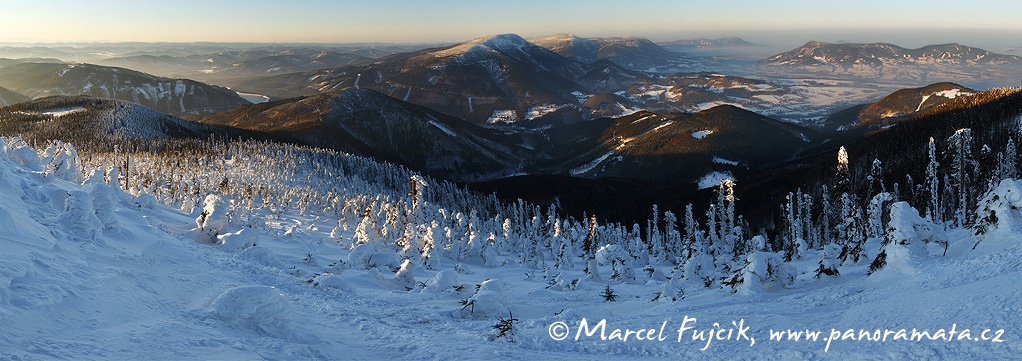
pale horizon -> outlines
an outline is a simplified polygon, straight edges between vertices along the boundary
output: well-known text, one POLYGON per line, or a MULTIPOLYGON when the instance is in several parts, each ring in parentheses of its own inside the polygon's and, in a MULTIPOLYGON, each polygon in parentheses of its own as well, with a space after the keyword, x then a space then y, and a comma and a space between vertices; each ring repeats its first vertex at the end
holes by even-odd
MULTIPOLYGON (((931 30, 945 35, 990 33, 1022 42, 1022 25, 1016 18, 1022 11, 1022 4, 1004 1, 986 2, 981 6, 967 6, 951 1, 859 2, 855 6, 836 10, 832 4, 802 0, 777 2, 734 1, 713 4, 670 1, 521 1, 510 4, 463 1, 427 2, 395 0, 366 3, 317 0, 291 4, 281 4, 263 0, 249 1, 222 1, 211 4, 194 0, 177 1, 172 3, 144 3, 116 0, 87 3, 61 0, 50 3, 40 12, 38 3, 7 3, 0 19, 0 43, 119 43, 123 42, 302 43, 331 44, 358 43, 455 43, 487 35, 513 33, 528 37, 565 33, 589 37, 612 36, 635 36, 660 41, 706 37, 714 38, 736 36, 752 41, 778 34, 801 35, 807 40, 864 42, 891 41, 871 34, 898 38, 900 33, 921 34, 931 30), (835 38, 818 35, 825 32, 834 33, 835 38)), ((940 42, 960 42, 954 38, 940 42)), ((906 44, 902 46, 921 46, 927 44, 906 44)))

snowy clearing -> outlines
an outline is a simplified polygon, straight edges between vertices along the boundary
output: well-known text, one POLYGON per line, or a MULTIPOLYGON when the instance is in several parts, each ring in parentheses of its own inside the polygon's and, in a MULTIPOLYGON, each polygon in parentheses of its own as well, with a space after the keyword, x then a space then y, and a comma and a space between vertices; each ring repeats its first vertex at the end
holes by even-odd
POLYGON ((962 91, 961 89, 951 89, 943 91, 934 93, 933 95, 939 96, 951 99, 954 99, 959 96, 966 96, 971 95, 974 93, 962 91))
POLYGON ((734 179, 734 176, 729 172, 714 171, 706 174, 701 177, 697 182, 697 189, 706 189, 718 187, 723 179, 734 179))
POLYGON ((530 107, 526 115, 525 120, 533 120, 558 110, 569 105, 565 104, 557 105, 544 104, 539 106, 530 107))
POLYGON ((492 114, 486 121, 493 124, 504 122, 505 123, 512 123, 517 122, 518 118, 516 112, 513 110, 495 110, 492 114))
POLYGON ((696 131, 691 133, 691 136, 697 139, 703 139, 709 135, 713 134, 714 132, 713 130, 709 129, 708 130, 704 130, 696 131))
POLYGON ((265 95, 253 93, 236 92, 239 96, 248 101, 255 104, 265 103, 269 101, 270 97, 265 95))
POLYGON ((33 113, 42 115, 46 115, 55 117, 59 117, 78 112, 85 110, 85 108, 80 106, 72 107, 54 109, 47 110, 45 111, 33 112, 33 113))
POLYGON ((455 132, 446 126, 442 124, 441 124, 436 120, 431 118, 428 122, 432 125, 440 130, 446 134, 453 137, 457 136, 455 132))
POLYGON ((739 162, 730 160, 723 158, 714 156, 716 157, 713 158, 713 162, 719 164, 736 166, 740 163, 739 162))
POLYGON ((615 151, 611 151, 584 165, 577 168, 571 170, 570 173, 575 176, 587 173, 595 168, 601 163, 609 158, 615 154, 615 151))

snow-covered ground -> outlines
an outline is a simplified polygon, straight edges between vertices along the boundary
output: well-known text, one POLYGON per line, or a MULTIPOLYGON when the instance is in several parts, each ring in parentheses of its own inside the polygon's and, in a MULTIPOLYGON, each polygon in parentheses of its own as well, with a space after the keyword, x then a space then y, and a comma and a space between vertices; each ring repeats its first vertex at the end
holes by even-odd
POLYGON ((697 189, 708 189, 716 187, 720 184, 723 179, 734 179, 734 176, 730 172, 724 171, 713 171, 703 175, 696 183, 697 185, 697 189))
MULTIPOLYGON (((370 242, 354 248, 358 220, 341 220, 314 213, 257 211, 247 222, 229 221, 223 209, 230 200, 211 197, 189 212, 156 203, 151 195, 131 196, 97 172, 86 178, 76 171, 72 147, 52 147, 41 155, 16 140, 3 139, 0 152, 0 359, 517 359, 808 359, 1016 359, 1022 350, 1022 289, 1016 282, 1022 274, 1020 195, 1022 182, 1006 181, 998 190, 998 201, 986 202, 1000 217, 980 239, 967 230, 948 231, 949 248, 920 246, 921 229, 900 213, 892 223, 914 238, 904 253, 890 247, 889 266, 867 278, 868 261, 839 268, 840 276, 813 277, 821 254, 810 249, 791 264, 798 274, 791 286, 769 285, 736 293, 683 282, 684 297, 673 301, 651 302, 673 271, 665 262, 650 271, 631 267, 620 281, 611 277, 617 246, 602 248, 594 262, 598 277, 585 276, 581 259, 558 268, 524 267, 516 255, 491 249, 480 259, 437 258, 430 267, 403 264, 392 245, 370 242), (820 332, 816 340, 771 340, 771 331, 820 332), (913 329, 931 332, 956 330, 951 339, 907 341, 913 329), (495 326, 501 318, 515 318, 513 337, 497 337, 495 326), (600 295, 608 286, 618 298, 611 303, 600 295), (591 334, 578 333, 584 319, 591 334), (865 340, 876 332, 887 341, 865 340)), ((867 260, 880 250, 878 239, 867 244, 867 260)))
POLYGON ((269 101, 270 97, 265 95, 253 93, 240 92, 236 92, 239 96, 253 104, 257 104, 264 103, 269 101))
POLYGON ((703 139, 709 135, 713 134, 715 132, 712 130, 707 129, 709 130, 702 130, 696 131, 691 133, 692 137, 693 137, 697 139, 703 139))
POLYGON ((55 117, 59 117, 70 114, 85 110, 84 107, 70 107, 66 108, 54 109, 42 112, 38 114, 49 115, 55 117))

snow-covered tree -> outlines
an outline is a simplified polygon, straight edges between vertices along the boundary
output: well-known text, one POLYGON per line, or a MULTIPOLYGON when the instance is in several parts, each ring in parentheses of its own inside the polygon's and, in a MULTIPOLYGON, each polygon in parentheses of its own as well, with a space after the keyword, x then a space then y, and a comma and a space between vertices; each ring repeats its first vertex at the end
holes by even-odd
POLYGON ((871 263, 867 274, 872 274, 885 267, 910 268, 909 260, 913 255, 917 257, 926 255, 925 243, 934 242, 940 242, 947 246, 947 237, 944 233, 943 227, 937 225, 932 222, 921 217, 916 209, 912 208, 907 202, 896 202, 890 206, 890 219, 882 243, 880 252, 871 263))
POLYGON ((672 211, 664 211, 664 248, 666 249, 667 259, 676 264, 676 263, 680 262, 679 258, 681 254, 682 242, 681 235, 677 228, 677 218, 672 211))
POLYGON ((891 193, 883 192, 874 196, 867 205, 866 216, 867 214, 866 233, 866 238, 874 238, 882 236, 884 231, 884 216, 887 214, 885 206, 894 199, 891 193))
POLYGON ((958 130, 948 138, 948 148, 946 154, 950 160, 949 169, 951 184, 948 184, 953 196, 953 215, 952 220, 956 226, 966 225, 970 220, 969 206, 974 203, 974 188, 972 183, 976 178, 978 171, 978 164, 972 154, 972 131, 968 127, 958 130))
POLYGON ((848 261, 857 262, 863 253, 863 246, 865 242, 865 228, 862 210, 858 202, 854 201, 852 195, 845 193, 841 195, 840 222, 835 228, 838 233, 838 241, 843 247, 841 257, 842 264, 848 261))
POLYGON ((783 261, 780 254, 766 250, 766 240, 761 236, 755 236, 748 242, 753 250, 744 257, 740 266, 721 282, 722 286, 730 288, 733 292, 741 294, 756 294, 776 286, 784 286, 793 283, 796 275, 794 268, 783 261))
POLYGON ((701 252, 706 252, 703 248, 705 240, 704 241, 703 233, 699 228, 699 226, 693 215, 692 204, 688 204, 685 211, 683 248, 682 257, 684 261, 692 258, 698 250, 701 252))
POLYGON ((216 236, 222 232, 229 222, 229 210, 227 204, 218 195, 212 194, 208 194, 203 202, 203 208, 202 212, 196 219, 196 224, 199 231, 209 237, 208 241, 212 242, 216 242, 216 236))
POLYGON ((1013 178, 1018 178, 1019 176, 1017 165, 1017 150, 1014 138, 1015 137, 1009 136, 1006 147, 1003 152, 998 152, 998 159, 996 173, 995 177, 997 182, 1004 179, 1013 178))

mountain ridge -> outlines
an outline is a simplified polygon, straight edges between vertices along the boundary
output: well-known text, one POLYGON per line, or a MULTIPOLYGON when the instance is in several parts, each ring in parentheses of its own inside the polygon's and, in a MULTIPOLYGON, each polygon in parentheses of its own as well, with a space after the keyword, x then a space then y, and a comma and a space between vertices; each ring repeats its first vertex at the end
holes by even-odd
POLYGON ((175 79, 159 77, 128 69, 88 64, 54 63, 20 63, 0 68, 0 85, 31 98, 59 95, 87 95, 104 98, 121 99, 144 105, 170 114, 223 110, 250 103, 234 92, 226 88, 210 85, 187 79, 175 79))

